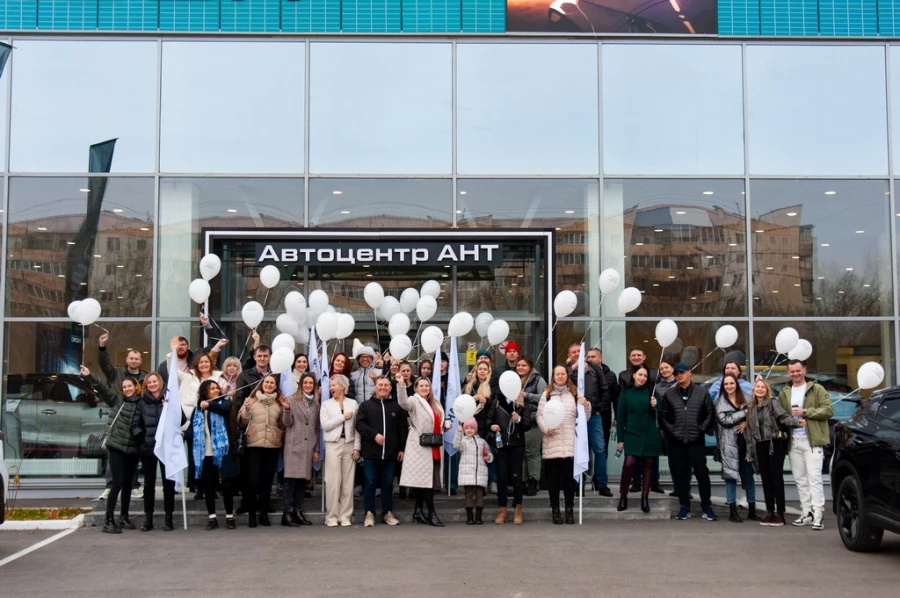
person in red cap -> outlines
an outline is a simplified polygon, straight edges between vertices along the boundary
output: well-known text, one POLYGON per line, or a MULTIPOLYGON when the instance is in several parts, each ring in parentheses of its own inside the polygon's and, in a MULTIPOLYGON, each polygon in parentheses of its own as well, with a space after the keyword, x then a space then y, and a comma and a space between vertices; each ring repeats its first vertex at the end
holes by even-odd
POLYGON ((498 375, 506 371, 516 371, 516 364, 520 356, 520 350, 518 345, 512 341, 508 341, 505 350, 505 354, 506 362, 497 365, 495 369, 498 375))

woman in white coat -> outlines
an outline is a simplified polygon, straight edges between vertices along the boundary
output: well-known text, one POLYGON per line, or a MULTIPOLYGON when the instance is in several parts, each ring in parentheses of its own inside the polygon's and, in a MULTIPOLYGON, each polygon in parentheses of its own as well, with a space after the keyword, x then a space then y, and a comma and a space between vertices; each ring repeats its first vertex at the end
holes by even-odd
POLYGON ((324 475, 326 498, 326 513, 325 524, 330 527, 343 526, 350 527, 353 508, 353 492, 355 469, 360 451, 360 439, 356 432, 357 402, 345 396, 349 388, 349 379, 345 376, 339 374, 330 377, 329 388, 332 399, 322 403, 320 409, 320 420, 325 442, 325 466, 324 475))
POLYGON ((441 490, 443 447, 435 442, 438 437, 442 443, 442 432, 450 426, 449 419, 445 424, 443 409, 432 393, 430 381, 425 378, 416 379, 413 396, 408 396, 406 382, 402 374, 397 373, 397 395, 400 406, 409 413, 410 431, 407 440, 400 482, 401 486, 413 488, 416 498, 414 517, 415 521, 438 527, 444 526, 434 510, 433 490, 441 490))

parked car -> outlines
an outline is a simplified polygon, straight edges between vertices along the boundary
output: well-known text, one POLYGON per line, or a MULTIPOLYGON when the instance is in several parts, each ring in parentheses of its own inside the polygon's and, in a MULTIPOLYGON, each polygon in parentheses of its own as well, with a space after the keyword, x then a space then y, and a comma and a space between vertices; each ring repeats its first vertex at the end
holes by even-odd
POLYGON ((876 550, 880 546, 885 530, 900 534, 900 385, 876 392, 852 418, 835 426, 835 447, 832 480, 833 509, 837 517, 840 536, 848 550, 863 552, 876 550))

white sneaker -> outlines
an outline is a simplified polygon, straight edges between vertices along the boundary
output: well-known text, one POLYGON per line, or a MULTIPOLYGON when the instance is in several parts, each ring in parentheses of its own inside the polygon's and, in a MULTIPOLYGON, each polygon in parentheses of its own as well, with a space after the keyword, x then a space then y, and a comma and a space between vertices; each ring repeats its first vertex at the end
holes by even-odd
POLYGON ((819 531, 824 530, 824 515, 819 515, 814 518, 812 525, 812 530, 819 531))
POLYGON ((809 525, 813 524, 813 517, 812 513, 808 513, 803 515, 794 521, 793 520, 792 525, 800 527, 809 525))
POLYGON ((111 488, 106 488, 97 499, 102 501, 107 499, 110 493, 111 488))
POLYGON ((326 520, 325 525, 329 527, 336 527, 340 524, 337 521, 333 520, 326 520))
POLYGON ((371 512, 367 512, 365 518, 364 527, 374 527, 375 523, 374 514, 371 512))
POLYGON ((392 512, 389 511, 383 518, 385 523, 391 526, 395 526, 400 524, 400 521, 394 516, 392 512))
POLYGON ((381 495, 381 489, 379 488, 377 488, 375 492, 375 496, 378 497, 382 496, 381 495))
MULTIPOLYGON (((351 519, 344 519, 340 521, 340 526, 345 527, 350 527, 352 524, 350 520, 351 519)), ((374 525, 374 520, 373 523, 374 525)))
POLYGON ((498 494, 498 487, 496 483, 490 483, 489 486, 489 493, 492 494, 498 494))
POLYGON ((143 498, 144 493, 142 487, 139 487, 132 490, 131 495, 132 498, 137 499, 143 498))

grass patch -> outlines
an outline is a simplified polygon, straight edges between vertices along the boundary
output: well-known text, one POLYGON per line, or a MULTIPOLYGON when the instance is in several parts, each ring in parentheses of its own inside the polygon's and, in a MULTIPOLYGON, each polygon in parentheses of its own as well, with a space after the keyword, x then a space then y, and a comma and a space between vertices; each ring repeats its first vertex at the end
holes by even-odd
POLYGON ((68 508, 18 508, 8 509, 5 514, 7 520, 16 521, 51 520, 68 520, 72 519, 80 514, 90 512, 90 509, 66 507, 68 508))

